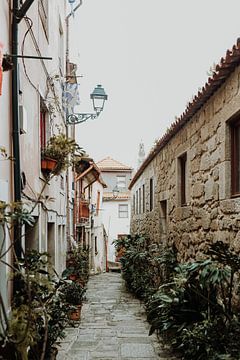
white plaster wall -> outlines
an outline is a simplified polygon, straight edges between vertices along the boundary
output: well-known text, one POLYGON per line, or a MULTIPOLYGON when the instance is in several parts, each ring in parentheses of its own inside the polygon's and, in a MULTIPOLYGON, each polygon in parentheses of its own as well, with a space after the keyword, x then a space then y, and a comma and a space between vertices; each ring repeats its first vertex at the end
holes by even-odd
MULTIPOLYGON (((2 94, 0 97, 0 119, 1 123, 0 130, 0 148, 5 150, 7 155, 11 157, 11 119, 10 104, 11 94, 10 79, 11 71, 3 72, 2 94)), ((0 153, 0 201, 9 202, 13 200, 11 176, 12 162, 4 158, 0 153)), ((1 0, 0 11, 0 42, 3 43, 3 53, 10 53, 9 24, 9 6, 7 0, 1 0)), ((9 285, 8 280, 9 279, 8 272, 8 267, 4 266, 0 263, 0 288, 3 299, 7 309, 10 306, 8 292, 9 285)), ((4 238, 2 230, 0 228, 0 249, 3 244, 2 252, 3 252, 10 246, 10 240, 6 231, 6 237, 4 242, 3 238, 4 238)), ((10 262, 10 252, 2 259, 5 261, 10 262)))
POLYGON ((108 252, 107 256, 109 261, 115 261, 115 249, 114 245, 112 245, 113 240, 117 239, 118 234, 129 234, 130 230, 130 201, 119 201, 116 200, 112 201, 104 201, 103 206, 103 222, 107 233, 108 239, 108 252), (121 204, 125 204, 127 203, 128 205, 128 211, 129 217, 127 218, 119 218, 118 215, 118 205, 121 204))
MULTIPOLYGON (((0 134, 0 148, 5 150, 7 155, 10 156, 12 155, 11 144, 11 118, 10 105, 11 93, 10 80, 11 71, 7 71, 3 73, 2 95, 0 97, 0 119, 1 123, 0 134)), ((4 156, 0 153, 0 200, 4 201, 8 201, 12 200, 12 196, 11 191, 12 187, 11 178, 11 172, 12 162, 9 160, 5 160, 4 156)), ((0 37, 0 42, 3 43, 3 53, 10 53, 9 22, 9 15, 8 0, 2 0, 0 8, 0 22, 1 26, 0 37)))
POLYGON ((92 192, 91 203, 94 205, 95 209, 97 208, 97 202, 98 192, 100 192, 100 199, 98 215, 96 210, 92 214, 94 225, 92 229, 92 247, 91 251, 93 252, 94 264, 94 272, 101 272, 106 270, 106 246, 104 236, 103 217, 102 204, 103 192, 103 188, 102 184, 97 181, 92 185, 92 192), (95 247, 95 235, 97 238, 97 250, 95 247))
MULTIPOLYGON (((52 57, 52 60, 37 60, 25 59, 25 70, 23 62, 19 59, 20 77, 20 89, 23 93, 19 101, 23 104, 27 114, 27 129, 26 133, 20 135, 20 142, 21 170, 26 174, 27 184, 23 192, 30 198, 36 198, 41 191, 44 184, 44 177, 41 171, 40 138, 40 98, 43 98, 49 110, 54 106, 55 110, 52 115, 50 123, 51 135, 57 134, 60 132, 65 132, 64 115, 60 111, 56 111, 57 103, 61 106, 61 84, 59 80, 64 80, 59 70, 59 27, 61 26, 63 30, 63 44, 65 45, 65 19, 66 15, 65 8, 65 1, 49 1, 49 34, 48 38, 46 37, 38 11, 38 2, 34 1, 27 14, 33 23, 32 32, 29 32, 25 40, 24 53, 26 55, 43 56, 52 57), (54 93, 50 88, 48 77, 50 77, 54 88, 54 93)), ((55 233, 54 231, 55 264, 56 270, 60 272, 65 259, 62 249, 66 249, 66 231, 62 232, 60 237, 63 244, 59 244, 58 223, 66 224, 66 209, 67 201, 65 173, 63 173, 63 187, 61 187, 61 177, 54 177, 44 191, 41 199, 44 205, 41 210, 41 217, 39 212, 35 215, 39 216, 39 231, 40 235, 39 244, 39 251, 46 251, 49 247, 47 229, 47 224, 54 222, 55 233)), ((22 20, 19 26, 19 53, 21 52, 21 48, 27 28, 26 20, 22 20)), ((63 57, 65 60, 65 47, 63 45, 63 57)))

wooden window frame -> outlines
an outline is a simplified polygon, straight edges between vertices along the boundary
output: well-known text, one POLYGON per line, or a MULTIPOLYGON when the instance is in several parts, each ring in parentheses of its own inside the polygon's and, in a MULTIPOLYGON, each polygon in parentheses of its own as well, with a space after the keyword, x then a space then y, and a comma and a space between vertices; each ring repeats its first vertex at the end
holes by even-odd
POLYGON ((47 112, 46 111, 41 109, 40 112, 40 141, 41 149, 43 149, 45 148, 47 144, 46 133, 46 116, 47 112))
POLYGON ((96 216, 100 215, 99 214, 100 206, 100 197, 101 195, 99 190, 97 193, 97 197, 96 212, 96 216))

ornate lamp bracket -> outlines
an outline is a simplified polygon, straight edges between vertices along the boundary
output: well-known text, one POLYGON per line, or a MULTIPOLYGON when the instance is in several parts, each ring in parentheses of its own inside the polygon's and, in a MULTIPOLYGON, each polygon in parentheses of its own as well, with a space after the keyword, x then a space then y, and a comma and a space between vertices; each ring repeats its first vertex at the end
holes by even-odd
POLYGON ((68 125, 73 125, 85 122, 86 121, 89 119, 93 120, 97 118, 99 114, 95 113, 96 114, 84 113, 76 113, 68 115, 68 116, 66 121, 68 125))

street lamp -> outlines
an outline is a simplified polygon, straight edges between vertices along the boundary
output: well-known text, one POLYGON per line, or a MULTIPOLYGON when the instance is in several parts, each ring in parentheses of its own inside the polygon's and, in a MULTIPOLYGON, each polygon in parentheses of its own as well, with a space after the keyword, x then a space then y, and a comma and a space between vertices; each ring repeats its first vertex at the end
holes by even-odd
POLYGON ((117 198, 119 193, 119 188, 118 190, 117 184, 113 189, 112 194, 113 192, 113 198, 116 199, 117 198))
POLYGON ((104 89, 101 85, 97 85, 93 91, 90 95, 91 100, 92 98, 93 104, 93 108, 95 112, 96 113, 78 113, 70 114, 67 116, 67 120, 66 120, 68 125, 73 125, 78 124, 84 122, 89 119, 94 120, 92 119, 96 119, 103 110, 105 101, 108 99, 108 95, 106 94, 104 89))

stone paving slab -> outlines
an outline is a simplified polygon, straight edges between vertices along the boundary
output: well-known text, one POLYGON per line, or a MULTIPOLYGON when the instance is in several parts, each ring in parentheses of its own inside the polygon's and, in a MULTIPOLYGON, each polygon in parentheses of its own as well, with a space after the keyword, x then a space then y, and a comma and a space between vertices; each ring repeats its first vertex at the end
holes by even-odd
POLYGON ((88 289, 86 294, 87 300, 83 305, 82 310, 81 322, 76 324, 76 327, 66 329, 67 337, 60 344, 57 360, 144 360, 175 360, 170 355, 166 355, 166 353, 160 346, 155 335, 148 336, 149 328, 143 306, 139 301, 131 296, 126 290, 123 282, 119 273, 106 273, 90 277, 88 284, 88 289))

